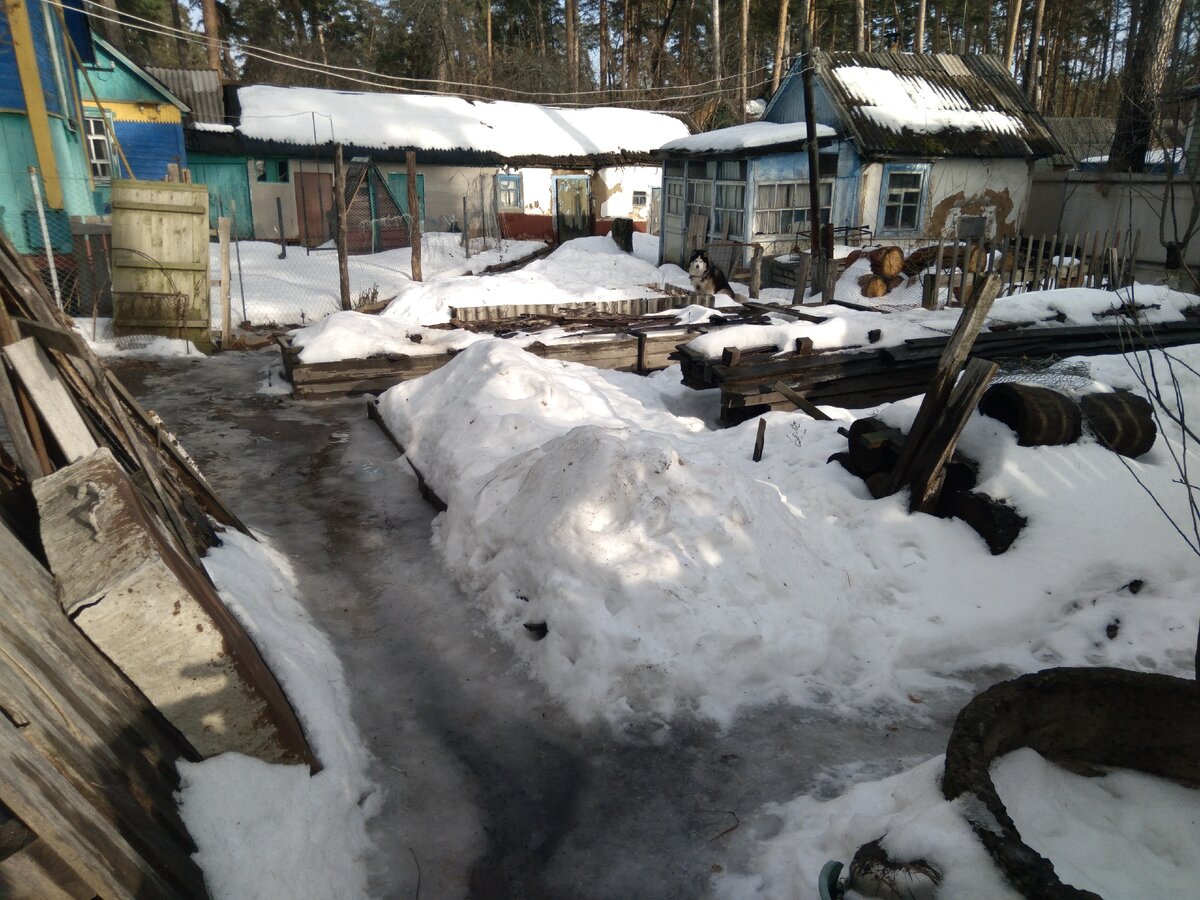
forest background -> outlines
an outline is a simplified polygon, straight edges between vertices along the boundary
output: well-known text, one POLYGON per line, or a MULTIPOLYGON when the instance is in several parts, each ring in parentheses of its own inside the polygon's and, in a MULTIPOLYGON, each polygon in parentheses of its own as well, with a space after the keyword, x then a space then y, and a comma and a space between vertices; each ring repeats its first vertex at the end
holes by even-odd
MULTIPOLYGON (((1049 116, 1125 118, 1133 109, 1144 122, 1167 101, 1188 96, 1200 73, 1200 0, 865 0, 619 0, 612 2, 565 0, 83 0, 103 34, 140 64, 218 67, 226 79, 347 89, 451 93, 470 98, 519 100, 564 105, 620 105, 683 113, 695 128, 711 128, 745 121, 748 100, 768 99, 800 47, 806 24, 814 46, 829 50, 985 53, 1004 59, 1040 111, 1049 116)), ((1141 159, 1115 159, 1118 168, 1140 168, 1141 159)), ((1154 143, 1182 143, 1167 134, 1154 143)))

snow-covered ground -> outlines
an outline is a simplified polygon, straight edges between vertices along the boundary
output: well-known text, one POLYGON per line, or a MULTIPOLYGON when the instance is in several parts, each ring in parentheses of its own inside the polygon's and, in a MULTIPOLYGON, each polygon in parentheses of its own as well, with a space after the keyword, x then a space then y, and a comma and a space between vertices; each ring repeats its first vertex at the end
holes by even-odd
MULTIPOLYGON (((1107 665, 1192 677, 1200 567, 1167 515, 1193 535, 1176 459, 1185 433, 1167 420, 1153 450, 1137 460, 1121 460, 1088 436, 1071 446, 1024 448, 1000 422, 974 415, 959 447, 980 464, 979 490, 1011 503, 1029 522, 1011 549, 997 557, 963 522, 909 514, 905 496, 873 500, 862 482, 826 459, 846 443, 836 430, 864 413, 827 407, 830 423, 795 413, 770 413, 763 461, 751 461, 755 423, 717 431, 715 395, 683 388, 676 368, 645 378, 536 357, 503 340, 471 338, 444 368, 383 394, 379 407, 413 463, 449 508, 432 522, 434 558, 472 605, 476 635, 519 666, 577 731, 666 748, 703 727, 732 739, 766 710, 791 709, 846 731, 875 728, 898 748, 890 755, 848 746, 840 763, 822 762, 797 788, 742 812, 729 851, 704 878, 703 894, 731 897, 811 896, 820 865, 886 833, 885 846, 897 856, 923 856, 945 873, 941 898, 1013 897, 954 805, 940 799, 941 757, 906 754, 902 735, 944 727, 943 710, 962 705, 981 684, 1054 665, 1107 665)), ((1083 782, 1022 750, 997 763, 995 781, 1029 842, 1059 862, 1061 875, 1108 897, 1183 896, 1200 878, 1194 835, 1200 804, 1194 793, 1126 772, 1083 782), (1138 810, 1152 801, 1165 831, 1138 810)), ((406 283, 381 321, 395 319, 401 340, 465 302, 524 303, 619 295, 683 277, 638 256, 618 255, 608 239, 584 239, 515 274, 406 283)), ((950 331, 957 313, 872 313, 824 308, 831 321, 728 330, 693 345, 717 353, 727 345, 787 347, 802 335, 824 348, 864 342, 878 328, 882 345, 950 331)), ((293 861, 292 884, 303 883, 310 864, 338 870, 363 849, 358 825, 373 806, 353 746, 331 752, 335 764, 304 787, 280 774, 280 795, 324 807, 314 834, 342 822, 351 838, 309 861, 285 846, 271 857, 293 861)), ((998 300, 992 319, 1033 322, 1056 314, 1076 325, 1123 301, 1113 294, 1073 289, 998 300)), ((1184 347, 1153 360, 1169 407, 1200 404, 1200 347, 1184 347)), ((1068 359, 1082 391, 1141 390, 1130 357, 1068 359)), ((189 768, 184 815, 195 816, 205 866, 229 851, 210 837, 217 795, 189 768)), ((1198 299, 1139 284, 1134 297, 1156 321, 1174 321, 1198 299)), ((392 337, 336 336, 336 315, 301 336, 307 349, 327 340, 353 356, 392 337)), ((239 896, 254 883, 248 854, 231 858, 219 895, 239 896)), ((920 404, 917 397, 874 410, 887 424, 906 429, 920 404)), ((336 710, 343 702, 337 670, 313 662, 315 679, 334 683, 317 705, 336 710)), ((251 628, 257 636, 279 634, 272 664, 310 638, 251 628)), ((431 646, 474 674, 463 650, 439 635, 431 646)), ((373 468, 392 488, 409 482, 402 466, 373 468)), ((259 789, 247 767, 234 773, 252 799, 259 789)), ((287 593, 286 576, 272 575, 261 593, 287 593)), ((317 725, 314 735, 322 754, 333 729, 317 725)), ((803 766, 812 751, 780 745, 803 766)), ((267 838, 250 831, 241 838, 254 848, 267 838)))
MULTIPOLYGON (((230 250, 231 282, 231 314, 237 324, 247 319, 254 325, 298 325, 315 322, 341 309, 337 254, 333 249, 323 248, 307 253, 303 247, 288 246, 286 258, 279 259, 280 245, 263 241, 243 241, 230 250)), ((503 241, 497 249, 478 248, 469 259, 461 243, 461 234, 433 232, 422 236, 422 276, 430 282, 453 278, 527 256, 545 245, 536 241, 503 241)), ((402 248, 374 254, 349 256, 350 296, 355 304, 401 296, 414 286, 411 271, 412 248, 402 248)), ((221 328, 220 290, 215 283, 210 294, 213 329, 221 328)), ((219 278, 219 246, 210 244, 211 271, 214 281, 219 278)))

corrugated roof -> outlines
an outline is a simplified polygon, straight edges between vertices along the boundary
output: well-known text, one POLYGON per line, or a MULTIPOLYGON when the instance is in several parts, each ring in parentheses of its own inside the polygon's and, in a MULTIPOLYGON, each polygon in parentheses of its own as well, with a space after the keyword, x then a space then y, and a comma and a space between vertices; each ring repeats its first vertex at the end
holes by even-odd
POLYGON ((191 108, 191 121, 218 124, 225 123, 225 116, 220 77, 217 71, 210 69, 194 69, 155 67, 148 66, 144 69, 165 85, 174 94, 185 102, 191 108))
POLYGON ((950 156, 1039 158, 1063 152, 1060 145, 1007 70, 996 57, 973 55, 842 52, 813 51, 816 75, 838 113, 845 131, 867 158, 950 156))
POLYGON ((1064 149, 1064 153, 1056 154, 1049 159, 1050 165, 1072 167, 1084 160, 1106 154, 1110 151, 1115 131, 1115 119, 1100 117, 1082 117, 1068 118, 1046 118, 1048 127, 1064 149))

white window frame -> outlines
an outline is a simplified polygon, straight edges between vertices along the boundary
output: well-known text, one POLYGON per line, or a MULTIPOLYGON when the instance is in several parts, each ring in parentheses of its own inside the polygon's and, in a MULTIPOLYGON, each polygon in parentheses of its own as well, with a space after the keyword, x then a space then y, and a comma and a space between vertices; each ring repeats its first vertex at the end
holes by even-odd
MULTIPOLYGON (((760 183, 755 186, 754 234, 804 234, 812 227, 809 218, 809 182, 805 181, 760 183)), ((821 224, 827 224, 831 221, 834 187, 834 179, 823 179, 818 182, 821 203, 819 214, 821 224)))
POLYGON ((521 173, 496 173, 495 178, 497 203, 498 209, 505 211, 523 211, 523 179, 521 173), (515 203, 507 201, 504 196, 509 186, 515 186, 515 203))
POLYGON ((110 124, 103 114, 87 112, 84 117, 85 129, 85 138, 89 167, 94 184, 110 184, 113 178, 114 164, 113 148, 109 135, 110 124), (98 157, 95 151, 98 144, 103 146, 103 158, 98 157))

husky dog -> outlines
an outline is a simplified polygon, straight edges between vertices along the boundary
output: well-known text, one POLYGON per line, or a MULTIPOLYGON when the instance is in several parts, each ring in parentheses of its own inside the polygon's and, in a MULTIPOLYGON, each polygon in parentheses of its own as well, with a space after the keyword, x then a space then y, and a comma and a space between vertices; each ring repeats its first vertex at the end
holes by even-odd
POLYGON ((688 271, 693 288, 697 292, 705 295, 726 294, 732 299, 736 299, 736 295, 722 269, 712 263, 705 250, 697 249, 692 254, 689 260, 688 271))

